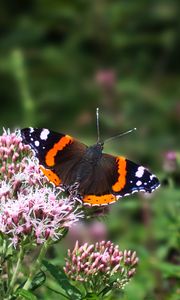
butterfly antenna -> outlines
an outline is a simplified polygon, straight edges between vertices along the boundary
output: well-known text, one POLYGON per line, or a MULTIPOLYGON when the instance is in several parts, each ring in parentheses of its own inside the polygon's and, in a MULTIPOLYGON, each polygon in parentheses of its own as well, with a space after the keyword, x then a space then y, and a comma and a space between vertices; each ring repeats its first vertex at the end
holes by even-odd
POLYGON ((107 142, 108 142, 117 138, 128 134, 136 130, 137 130, 137 128, 133 128, 133 129, 127 131, 117 135, 109 138, 104 141, 107 142))
POLYGON ((100 143, 100 133, 99 118, 99 108, 96 108, 96 119, 97 133, 97 143, 100 143))

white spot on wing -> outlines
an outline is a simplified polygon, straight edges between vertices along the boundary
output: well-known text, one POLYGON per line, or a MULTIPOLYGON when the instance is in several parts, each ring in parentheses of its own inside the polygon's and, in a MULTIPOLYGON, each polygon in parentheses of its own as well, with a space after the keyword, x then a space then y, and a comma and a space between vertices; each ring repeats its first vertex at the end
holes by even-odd
POLYGON ((30 133, 34 132, 34 128, 33 127, 29 127, 30 133))
POLYGON ((34 143, 37 148, 40 144, 40 143, 37 139, 34 143))
POLYGON ((48 129, 43 129, 40 135, 40 139, 43 140, 47 140, 48 134, 50 133, 48 129))
POLYGON ((118 200, 123 197, 120 195, 116 195, 116 199, 118 200))
POLYGON ((142 183, 139 179, 136 183, 136 186, 140 186, 142 183))
POLYGON ((144 172, 144 170, 145 170, 143 166, 139 166, 141 167, 138 167, 138 169, 135 174, 136 177, 141 178, 143 176, 144 172))

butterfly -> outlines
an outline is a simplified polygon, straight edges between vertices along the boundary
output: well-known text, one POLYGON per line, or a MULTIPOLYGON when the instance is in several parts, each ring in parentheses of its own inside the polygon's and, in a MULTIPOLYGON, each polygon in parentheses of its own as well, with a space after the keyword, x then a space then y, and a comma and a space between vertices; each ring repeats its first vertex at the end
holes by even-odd
POLYGON ((64 134, 55 132, 45 128, 33 128, 32 127, 22 129, 21 132, 22 141, 31 147, 39 161, 40 167, 41 170, 48 179, 57 186, 64 185, 67 189, 75 184, 77 184, 78 193, 85 204, 94 205, 104 205, 112 203, 116 201, 120 198, 140 191, 152 193, 160 184, 160 183, 157 177, 144 167, 129 160, 122 156, 114 156, 110 154, 103 153, 103 143, 98 141, 95 145, 87 146, 71 136, 64 134))

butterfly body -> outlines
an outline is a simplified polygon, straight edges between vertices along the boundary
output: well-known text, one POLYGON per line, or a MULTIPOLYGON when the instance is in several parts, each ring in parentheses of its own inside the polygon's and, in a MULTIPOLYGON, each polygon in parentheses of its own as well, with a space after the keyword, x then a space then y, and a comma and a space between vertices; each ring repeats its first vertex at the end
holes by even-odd
POLYGON ((94 145, 89 147, 70 136, 45 129, 31 128, 26 128, 21 130, 21 134, 23 142, 30 145, 39 161, 41 170, 49 180, 57 186, 62 184, 68 188, 72 186, 76 183, 78 184, 78 192, 85 204, 94 205, 103 205, 111 203, 122 197, 138 191, 151 192, 159 186, 159 182, 156 176, 152 174, 145 168, 121 156, 114 156, 109 154, 103 153, 103 143, 98 142, 94 145))
POLYGON ((79 183, 79 184, 83 183, 85 179, 87 179, 93 175, 95 170, 97 167, 101 159, 102 155, 102 149, 100 145, 98 144, 97 144, 87 148, 85 153, 84 154, 77 167, 75 171, 74 169, 75 175, 75 181, 79 183))
POLYGON ((87 147, 87 149, 82 159, 82 161, 85 161, 93 165, 96 165, 101 158, 102 156, 103 145, 100 143, 98 143, 92 146, 87 147))

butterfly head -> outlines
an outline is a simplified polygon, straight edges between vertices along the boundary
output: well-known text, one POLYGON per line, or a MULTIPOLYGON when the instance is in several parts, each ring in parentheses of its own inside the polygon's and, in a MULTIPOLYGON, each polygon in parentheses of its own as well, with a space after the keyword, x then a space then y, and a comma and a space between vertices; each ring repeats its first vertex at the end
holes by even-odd
POLYGON ((104 147, 104 142, 100 141, 99 141, 92 147, 95 147, 97 150, 102 151, 104 147))
POLYGON ((85 155, 84 158, 86 160, 93 163, 98 161, 101 158, 102 154, 103 147, 103 143, 97 142, 99 143, 97 143, 93 145, 88 147, 85 155))

